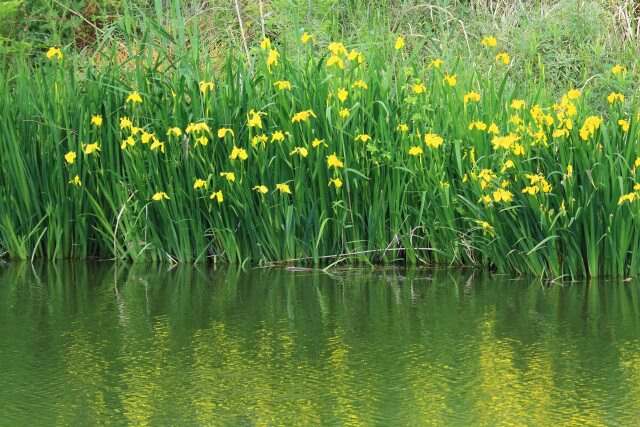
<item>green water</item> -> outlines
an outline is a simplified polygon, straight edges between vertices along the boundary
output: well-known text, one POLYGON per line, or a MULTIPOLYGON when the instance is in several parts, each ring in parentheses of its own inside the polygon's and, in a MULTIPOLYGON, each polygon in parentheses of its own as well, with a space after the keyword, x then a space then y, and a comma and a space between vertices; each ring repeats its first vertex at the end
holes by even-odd
POLYGON ((137 266, 62 264, 35 265, 15 264, 0 266, 0 425, 320 425, 583 425, 637 425, 640 419, 640 284, 633 282, 544 286, 537 282, 463 273, 387 269, 378 271, 346 270, 332 273, 254 269, 247 271, 137 266))

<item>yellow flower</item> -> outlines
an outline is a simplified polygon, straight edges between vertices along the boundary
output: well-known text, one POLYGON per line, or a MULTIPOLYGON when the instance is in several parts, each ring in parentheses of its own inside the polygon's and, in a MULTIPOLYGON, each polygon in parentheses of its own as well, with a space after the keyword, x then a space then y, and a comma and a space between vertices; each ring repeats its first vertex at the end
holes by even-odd
POLYGON ((99 127, 102 125, 103 121, 103 119, 101 115, 92 115, 91 121, 91 125, 92 124, 98 127, 99 127))
POLYGON ((210 198, 211 200, 216 199, 218 203, 222 203, 224 200, 222 191, 220 190, 221 191, 213 192, 211 193, 210 198))
POLYGON ((224 138, 227 134, 231 134, 232 138, 236 138, 235 137, 233 130, 229 128, 220 128, 219 130, 218 128, 217 134, 218 138, 224 138))
POLYGON ((482 179, 482 182, 487 183, 491 182, 492 179, 496 177, 495 173, 492 170, 488 169, 482 169, 478 175, 478 179, 482 179))
POLYGON ((239 157, 242 160, 247 160, 248 156, 248 155, 245 149, 241 148, 239 148, 234 145, 230 158, 232 160, 234 160, 239 157))
POLYGON ((267 65, 269 73, 271 73, 271 67, 273 66, 277 66, 278 64, 279 53, 274 49, 270 49, 267 60, 267 65))
POLYGON ((199 88, 202 94, 206 94, 207 90, 213 91, 215 86, 213 82, 207 82, 203 80, 199 82, 199 88))
POLYGON ((130 119, 127 117, 122 117, 120 120, 120 129, 130 128, 132 127, 132 123, 130 119))
POLYGON ((343 168, 344 166, 343 162, 338 158, 335 152, 334 153, 328 156, 327 157, 327 167, 343 168))
POLYGON ((414 94, 421 94, 425 92, 426 92, 426 85, 421 83, 422 84, 417 84, 413 86, 412 90, 414 94))
POLYGON ((511 108, 517 111, 518 110, 525 108, 526 104, 524 100, 514 99, 513 99, 510 105, 511 108))
POLYGON ((510 135, 500 137, 498 136, 494 136, 491 142, 492 142, 494 150, 501 148, 508 150, 511 149, 512 145, 516 142, 521 139, 521 138, 513 134, 508 134, 510 135))
MULTIPOLYGON (((549 114, 545 114, 547 115, 543 115, 541 120, 542 120, 544 124, 548 127, 552 126, 554 123, 554 118, 549 114)), ((570 122, 570 119, 569 120, 570 122)))
POLYGON ((367 134, 360 134, 356 136, 354 140, 357 141, 366 142, 370 140, 371 140, 371 136, 367 134))
POLYGON ((172 135, 176 136, 180 136, 182 133, 181 129, 177 127, 171 127, 173 128, 169 128, 167 132, 167 136, 171 136, 172 135))
POLYGON ((155 135, 152 133, 148 133, 145 131, 144 130, 141 136, 141 141, 143 144, 147 144, 152 138, 155 140, 155 135))
POLYGON ((509 64, 511 60, 509 55, 505 52, 501 52, 496 55, 495 60, 498 62, 500 62, 505 65, 509 64))
POLYGON ((405 47, 405 41, 403 37, 398 37, 395 42, 394 48, 397 50, 401 49, 405 47))
POLYGON ((134 91, 127 97, 126 102, 127 103, 131 102, 136 103, 142 103, 142 99, 139 93, 135 91, 134 91))
POLYGON ((160 201, 164 199, 170 199, 168 195, 164 192, 156 192, 152 197, 153 200, 156 201, 160 201))
POLYGON ((262 129, 262 125, 261 116, 265 116, 268 114, 264 112, 257 112, 253 109, 248 113, 247 118, 249 127, 257 127, 261 129, 262 129))
POLYGON ((75 175, 75 177, 67 183, 72 184, 76 186, 82 186, 82 184, 79 175, 75 175))
POLYGON ((616 75, 621 74, 621 75, 625 75, 627 71, 626 67, 625 67, 621 65, 617 64, 611 68, 611 70, 612 74, 616 75))
POLYGON ((487 131, 487 133, 495 135, 497 135, 499 134, 499 130, 498 126, 494 123, 492 122, 487 131))
POLYGON ((291 121, 292 123, 301 122, 299 121, 305 122, 311 117, 317 118, 316 114, 310 109, 294 114, 292 117, 291 121))
POLYGON ((514 155, 519 156, 523 156, 525 155, 525 151, 524 147, 520 144, 516 143, 514 146, 513 151, 514 155))
POLYGON ((210 132, 210 129, 206 123, 202 122, 198 123, 191 123, 186 127, 185 132, 188 134, 196 132, 202 132, 207 131, 205 132, 210 132))
POLYGON ((396 130, 405 133, 406 131, 407 133, 409 129, 407 125, 403 123, 397 125, 396 130))
POLYGON ((613 92, 608 95, 607 99, 610 104, 612 104, 616 102, 616 100, 617 100, 623 103, 625 98, 623 94, 613 92))
POLYGON ((474 128, 478 130, 483 131, 487 129, 487 125, 484 122, 480 121, 474 121, 470 123, 468 127, 468 130, 473 130, 474 128))
POLYGON ((484 46, 490 47, 494 47, 497 45, 497 41, 495 37, 491 36, 486 36, 482 38, 481 43, 484 46))
POLYGON ((444 64, 444 61, 441 59, 433 59, 435 60, 431 60, 428 66, 428 68, 433 68, 431 67, 438 69, 444 64))
POLYGON ((338 99, 342 102, 343 102, 347 99, 348 93, 344 88, 340 88, 337 93, 338 99))
POLYGON ((530 113, 534 121, 538 122, 542 122, 544 118, 544 113, 541 107, 537 104, 536 104, 530 109, 530 113))
POLYGON ((268 188, 267 187, 263 185, 258 185, 260 186, 254 186, 253 189, 254 191, 258 191, 263 194, 267 193, 268 192, 268 188))
POLYGON ((513 199, 513 194, 509 191, 499 188, 493 192, 493 198, 495 202, 498 202, 502 201, 507 202, 511 202, 513 199))
POLYGON ((337 55, 333 55, 327 59, 327 67, 330 67, 336 65, 341 69, 345 68, 344 67, 344 63, 342 59, 338 56, 337 55))
POLYGON ((322 140, 320 140, 316 138, 312 141, 312 147, 315 148, 316 148, 321 145, 324 145, 324 147, 328 147, 329 146, 325 143, 324 139, 322 140))
POLYGON ((208 187, 207 186, 207 181, 206 181, 202 179, 196 179, 194 184, 193 187, 195 189, 199 189, 208 187))
POLYGON ((408 150, 408 154, 414 156, 421 156, 423 152, 422 148, 418 146, 413 146, 408 150))
POLYGON ((484 195, 479 198, 478 203, 482 202, 486 204, 486 205, 490 204, 492 200, 490 196, 488 195, 484 195))
POLYGON ((479 102, 481 98, 480 94, 476 92, 472 91, 464 95, 464 97, 463 101, 465 106, 466 106, 468 102, 479 102))
POLYGON ((523 123, 523 119, 516 113, 509 118, 509 123, 511 123, 517 126, 523 123))
POLYGON ((504 173, 507 169, 514 168, 515 166, 514 162, 511 160, 507 160, 504 164, 501 170, 501 173, 504 173))
POLYGON ((636 199, 637 195, 637 193, 633 192, 635 193, 629 193, 620 197, 617 204, 620 205, 624 202, 626 201, 630 203, 634 201, 636 199))
POLYGON ((339 113, 340 117, 343 118, 348 118, 350 114, 350 113, 349 109, 345 108, 342 108, 339 113))
POLYGON ((86 155, 89 155, 95 152, 100 151, 101 151, 99 146, 97 142, 94 143, 85 145, 84 147, 84 151, 86 155))
POLYGON ((480 225, 483 230, 484 234, 488 234, 493 237, 494 235, 494 227, 492 226, 487 222, 486 221, 476 220, 475 222, 480 225))
POLYGON ((207 136, 202 136, 197 138, 196 139, 196 145, 201 144, 199 145, 205 146, 207 145, 209 141, 207 136))
POLYGON ((567 95, 570 100, 574 100, 579 98, 581 95, 581 94, 580 90, 576 89, 573 89, 568 91, 567 95))
POLYGON ((271 142, 281 142, 285 140, 284 135, 282 131, 276 131, 272 134, 271 138, 271 142))
POLYGON ((599 129, 603 119, 598 116, 590 116, 585 119, 585 121, 583 125, 579 132, 581 138, 585 141, 591 136, 595 135, 595 130, 599 129))
POLYGON ((573 166, 570 164, 568 164, 567 169, 567 177, 571 177, 573 174, 573 166))
POLYGON ((225 178, 230 182, 235 182, 236 177, 234 172, 220 172, 220 176, 225 178))
POLYGON ((309 43, 307 42, 311 40, 314 44, 316 42, 314 36, 309 34, 306 32, 304 32, 301 37, 301 42, 304 44, 309 43))
POLYGON ((536 195, 539 191, 539 187, 537 186, 528 186, 524 188, 523 187, 522 193, 532 195, 536 195))
POLYGON ((257 135, 253 136, 252 141, 252 146, 254 146, 254 147, 258 145, 258 143, 262 143, 263 145, 264 146, 268 140, 268 136, 265 134, 261 134, 263 135, 257 135))
POLYGON ((160 150, 163 154, 165 151, 165 144, 156 139, 153 140, 155 141, 151 144, 150 148, 152 151, 158 149, 156 148, 160 148, 160 150))
POLYGON ((526 178, 530 180, 530 185, 533 186, 537 185, 536 190, 531 189, 527 187, 526 189, 528 193, 533 195, 537 193, 540 187, 544 193, 548 193, 552 190, 552 186, 542 175, 538 174, 535 175, 531 174, 525 174, 526 178))
POLYGON ((58 48, 50 47, 48 51, 46 52, 46 56, 48 59, 52 59, 55 55, 57 58, 57 59, 61 60, 63 59, 63 55, 60 48, 58 48))
POLYGON ((122 150, 126 149, 127 146, 133 146, 135 145, 135 141, 133 137, 130 136, 121 142, 121 148, 122 150))
POLYGON ((431 147, 436 149, 443 144, 443 138, 433 133, 429 133, 424 135, 424 141, 427 146, 431 147))
POLYGON ((352 51, 348 53, 347 58, 351 61, 353 61, 357 59, 358 63, 358 64, 362 63, 363 58, 361 53, 353 49, 352 51))
POLYGON ((286 193, 291 194, 291 193, 290 189, 288 185, 283 183, 278 183, 280 184, 276 184, 276 190, 278 190, 282 193, 286 193))
POLYGON ((365 90, 369 88, 368 87, 367 83, 362 80, 357 80, 359 81, 355 81, 352 85, 352 88, 360 88, 365 90))
POLYGON ((346 47, 345 47, 343 43, 339 42, 330 42, 328 46, 328 50, 334 55, 338 55, 342 54, 346 55, 347 53, 346 47))
POLYGON ((619 121, 618 119, 618 124, 621 128, 624 133, 628 132, 630 127, 630 123, 631 122, 620 119, 619 121))
POLYGON ((455 74, 451 76, 447 74, 443 79, 443 85, 445 85, 445 84, 451 87, 452 87, 456 86, 457 82, 457 78, 455 74))
POLYGON ((562 128, 560 129, 555 129, 552 134, 552 137, 555 138, 564 137, 568 137, 569 135, 569 130, 567 129, 562 128))
POLYGON ((67 163, 70 164, 74 163, 75 159, 77 156, 75 151, 70 151, 64 155, 64 157, 67 163))
POLYGON ((544 179, 541 175, 537 174, 525 174, 525 177, 530 180, 530 184, 533 185, 537 183, 542 181, 544 179))
POLYGON ((262 41, 260 46, 262 50, 266 50, 271 48, 271 43, 269 39, 265 37, 262 41))
POLYGON ((297 154, 298 154, 304 158, 306 158, 308 154, 308 152, 307 148, 303 147, 295 147, 293 151, 290 152, 290 155, 297 154))
POLYGON ((280 90, 291 90, 292 87, 290 82, 288 81, 277 81, 273 84, 280 90))
POLYGON ((328 186, 331 186, 332 183, 335 187, 336 188, 341 188, 343 184, 343 181, 339 178, 335 178, 337 179, 330 179, 329 182, 328 186))

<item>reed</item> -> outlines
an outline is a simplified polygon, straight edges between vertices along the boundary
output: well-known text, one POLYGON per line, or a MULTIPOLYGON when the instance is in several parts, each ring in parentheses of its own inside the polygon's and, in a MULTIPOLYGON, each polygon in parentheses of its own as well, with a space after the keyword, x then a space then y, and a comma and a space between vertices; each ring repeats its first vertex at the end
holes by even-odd
MULTIPOLYGON (((15 259, 106 258, 133 261, 267 263, 292 261, 321 265, 350 262, 466 265, 547 277, 637 276, 639 268, 638 190, 634 175, 640 162, 636 105, 614 95, 607 111, 597 111, 587 102, 589 86, 550 92, 542 74, 514 80, 509 74, 514 60, 501 42, 486 38, 473 44, 470 57, 444 56, 423 61, 420 41, 407 39, 404 46, 394 37, 372 49, 362 51, 298 34, 291 44, 264 43, 214 58, 199 55, 196 18, 191 27, 180 22, 179 3, 167 12, 176 24, 169 32, 159 22, 147 21, 133 30, 134 18, 126 13, 122 25, 136 36, 103 46, 90 65, 78 64, 53 50, 42 60, 18 56, 0 63, 0 251, 15 259)), ((630 86, 638 77, 622 67, 613 67, 608 77, 612 94, 630 86)))

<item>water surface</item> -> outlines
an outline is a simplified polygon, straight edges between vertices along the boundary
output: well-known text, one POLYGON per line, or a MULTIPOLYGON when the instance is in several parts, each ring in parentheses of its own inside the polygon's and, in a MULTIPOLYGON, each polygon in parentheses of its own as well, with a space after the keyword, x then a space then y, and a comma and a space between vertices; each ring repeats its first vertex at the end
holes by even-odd
POLYGON ((171 425, 583 425, 637 424, 640 419, 640 285, 635 282, 586 283, 546 286, 537 281, 457 272, 436 272, 425 270, 342 270, 331 273, 256 269, 247 271, 186 267, 92 265, 62 263, 41 265, 13 264, 0 266, 0 425, 166 424, 171 425))

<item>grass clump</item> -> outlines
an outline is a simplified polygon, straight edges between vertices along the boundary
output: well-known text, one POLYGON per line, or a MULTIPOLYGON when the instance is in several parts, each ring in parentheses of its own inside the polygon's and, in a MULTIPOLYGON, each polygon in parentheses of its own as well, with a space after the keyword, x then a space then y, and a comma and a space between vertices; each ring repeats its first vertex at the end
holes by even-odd
MULTIPOLYGON (((426 40, 390 36, 371 49, 325 41, 306 31, 278 43, 268 38, 214 58, 202 55, 198 20, 166 30, 156 22, 137 22, 129 16, 122 24, 135 36, 93 56, 87 65, 70 60, 64 47, 45 50, 39 60, 20 55, 0 64, 0 135, 0 246, 12 258, 111 258, 141 261, 203 262, 207 260, 263 263, 299 260, 319 264, 347 259, 354 261, 468 265, 548 277, 631 276, 638 275, 638 194, 638 109, 631 90, 638 78, 629 66, 607 63, 608 96, 592 103, 589 87, 570 83, 560 92, 540 74, 526 80, 513 65, 518 63, 505 43, 487 33, 469 42, 470 56, 423 56, 426 40)), ((182 14, 177 3, 167 12, 175 23, 182 14)))

